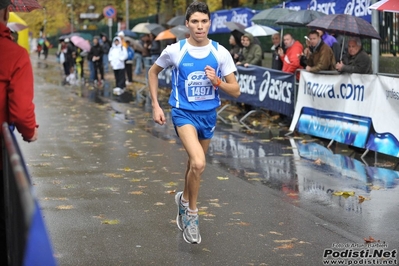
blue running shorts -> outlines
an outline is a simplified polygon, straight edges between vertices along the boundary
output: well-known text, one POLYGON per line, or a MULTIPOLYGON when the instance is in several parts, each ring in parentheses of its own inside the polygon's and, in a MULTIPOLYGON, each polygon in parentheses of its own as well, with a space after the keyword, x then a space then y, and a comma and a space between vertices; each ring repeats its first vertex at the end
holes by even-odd
POLYGON ((188 124, 194 126, 197 131, 198 137, 200 140, 209 139, 213 138, 214 131, 216 124, 217 118, 217 114, 215 109, 208 111, 192 111, 184 110, 176 108, 172 108, 171 114, 173 123, 175 127, 176 133, 177 133, 176 127, 180 127, 188 124))

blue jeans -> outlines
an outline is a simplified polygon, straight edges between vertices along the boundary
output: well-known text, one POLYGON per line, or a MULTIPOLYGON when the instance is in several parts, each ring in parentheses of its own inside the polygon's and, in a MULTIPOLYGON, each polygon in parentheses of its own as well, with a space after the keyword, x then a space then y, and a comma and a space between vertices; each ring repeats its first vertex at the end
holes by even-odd
POLYGON ((88 61, 89 69, 90 73, 89 80, 91 82, 93 82, 95 78, 95 72, 94 65, 93 61, 89 60, 88 61))
POLYGON ((104 73, 108 73, 109 68, 108 55, 109 54, 103 54, 102 60, 103 58, 103 63, 104 73))
POLYGON ((136 52, 134 56, 134 59, 136 63, 135 72, 136 75, 138 75, 142 73, 142 55, 140 53, 136 52))

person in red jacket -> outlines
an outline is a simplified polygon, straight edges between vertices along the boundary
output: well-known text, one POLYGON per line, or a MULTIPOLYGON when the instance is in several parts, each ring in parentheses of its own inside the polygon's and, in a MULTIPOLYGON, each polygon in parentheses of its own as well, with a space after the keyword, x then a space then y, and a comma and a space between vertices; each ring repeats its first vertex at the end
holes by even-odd
MULTIPOLYGON (((33 73, 29 55, 25 49, 21 47, 12 40, 10 32, 6 25, 9 17, 8 7, 10 4, 10 0, 0 0, 0 87, 0 125, 6 122, 10 125, 14 125, 21 134, 24 140, 29 142, 37 140, 37 126, 35 116, 33 100, 33 73)), ((0 265, 8 265, 7 260, 6 246, 5 227, 4 194, 2 166, 2 158, 0 158, 0 228, 0 265)))
MULTIPOLYGON (((286 51, 285 51, 280 47, 278 51, 280 58, 283 63, 282 71, 295 74, 297 69, 303 69, 300 63, 299 55, 301 55, 303 51, 303 47, 301 43, 293 38, 292 34, 287 33, 283 36, 283 40, 286 51)), ((291 125, 291 118, 282 114, 280 115, 281 121, 279 125, 284 127, 291 125)), ((296 79, 299 80, 300 74, 298 71, 296 74, 296 79)))
MULTIPOLYGON (((300 63, 299 55, 301 55, 303 51, 303 45, 298 41, 293 38, 292 34, 288 33, 286 33, 283 38, 284 44, 286 49, 286 53, 282 48, 279 48, 278 52, 283 64, 282 72, 295 73, 297 69, 303 69, 303 68, 300 63)), ((297 80, 299 80, 299 71, 297 74, 297 80)))

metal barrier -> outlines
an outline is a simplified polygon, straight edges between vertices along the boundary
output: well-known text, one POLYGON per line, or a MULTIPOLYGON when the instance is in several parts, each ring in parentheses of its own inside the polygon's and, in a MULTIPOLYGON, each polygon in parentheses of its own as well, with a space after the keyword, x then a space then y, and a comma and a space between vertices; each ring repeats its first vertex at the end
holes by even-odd
POLYGON ((8 124, 4 123, 2 126, 2 138, 3 174, 4 190, 5 204, 6 233, 7 243, 8 265, 56 265, 51 246, 37 201, 32 194, 32 187, 27 168, 15 137, 8 124))

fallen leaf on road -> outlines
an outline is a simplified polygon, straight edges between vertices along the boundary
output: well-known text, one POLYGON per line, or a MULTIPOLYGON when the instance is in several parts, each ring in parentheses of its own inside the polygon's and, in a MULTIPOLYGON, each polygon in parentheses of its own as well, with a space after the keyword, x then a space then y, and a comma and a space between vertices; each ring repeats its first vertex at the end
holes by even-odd
POLYGON ((128 158, 129 157, 134 158, 139 156, 139 154, 137 153, 129 152, 128 158))
POLYGON ((321 159, 320 158, 316 160, 313 162, 317 165, 321 165, 322 163, 321 159))
POLYGON ((343 196, 344 198, 348 198, 350 196, 354 196, 355 194, 355 192, 353 191, 336 191, 332 193, 335 196, 343 196))
POLYGON ((60 205, 56 207, 57 209, 62 210, 68 210, 73 209, 73 205, 60 205))
POLYGON ((277 247, 274 249, 291 249, 295 246, 291 243, 289 244, 285 244, 277 247))
POLYGON ((165 191, 167 192, 165 193, 171 194, 175 194, 176 193, 176 189, 172 190, 165 191))
POLYGON ((273 231, 271 231, 268 233, 282 236, 283 234, 273 231))
POLYGON ((201 249, 206 252, 211 252, 209 249, 205 248, 201 249))
POLYGON ((207 201, 212 202, 219 202, 219 199, 210 199, 207 201))
POLYGON ((248 226, 251 224, 247 222, 241 222, 243 221, 236 223, 237 225, 244 226, 248 226))
POLYGON ((256 172, 246 172, 248 173, 244 173, 248 176, 257 176, 260 174, 256 172))
POLYGON ((134 195, 142 195, 143 193, 143 191, 132 191, 130 192, 129 193, 129 194, 134 195))
POLYGON ((291 238, 293 239, 281 240, 274 240, 275 243, 291 243, 295 241, 297 241, 297 239, 295 238, 291 238))
POLYGON ((364 238, 364 240, 367 244, 368 243, 380 242, 380 240, 376 240, 372 237, 370 235, 368 239, 366 238, 364 238))
POLYGON ((242 215, 244 213, 240 212, 233 212, 233 215, 242 215))
POLYGON ((101 224, 114 225, 121 223, 118 221, 120 220, 115 219, 117 220, 103 220, 101 223, 101 224))
POLYGON ((371 199, 360 195, 358 196, 359 204, 364 202, 365 200, 369 200, 371 199))
POLYGON ((93 218, 99 219, 103 219, 106 217, 102 214, 101 214, 97 216, 93 216, 93 218))
POLYGON ((166 204, 161 202, 157 202, 153 205, 160 206, 162 206, 166 204))
POLYGON ((131 182, 139 182, 142 180, 140 179, 134 178, 129 181, 131 182))
POLYGON ((113 178, 122 178, 123 176, 124 175, 112 173, 104 173, 105 176, 113 178))
POLYGON ((370 189, 373 190, 379 190, 382 188, 380 186, 376 185, 375 186, 371 186, 370 189))
POLYGON ((220 177, 220 176, 216 178, 219 180, 227 180, 230 178, 226 177, 220 177))
POLYGON ((216 207, 220 208, 222 206, 220 204, 216 203, 208 203, 214 207, 216 207))

